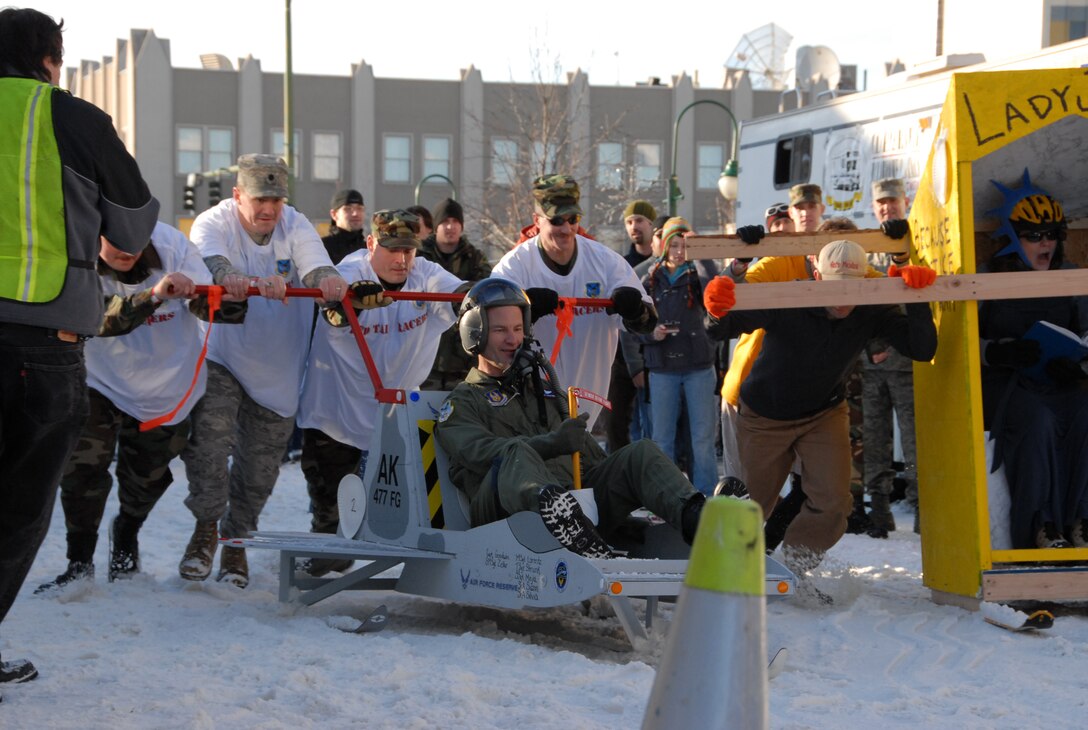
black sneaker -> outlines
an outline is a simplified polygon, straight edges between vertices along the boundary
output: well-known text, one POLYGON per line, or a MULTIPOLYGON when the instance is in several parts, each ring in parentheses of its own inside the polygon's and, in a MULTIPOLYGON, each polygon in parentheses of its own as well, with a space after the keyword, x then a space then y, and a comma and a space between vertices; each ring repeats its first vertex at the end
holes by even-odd
POLYGON ((352 568, 354 564, 354 560, 348 559, 326 558, 319 558, 315 557, 302 560, 298 565, 298 569, 312 577, 322 577, 331 572, 345 573, 352 568))
POLYGON ((55 577, 52 581, 39 585, 34 591, 35 594, 40 594, 59 589, 74 582, 84 580, 93 580, 95 571, 93 562, 70 560, 65 572, 55 577))
POLYGON ((803 490, 800 477, 792 474, 791 483, 791 490, 786 497, 778 501, 764 527, 765 541, 765 551, 770 555, 780 545, 789 526, 800 512, 807 498, 803 490))
POLYGON ((737 477, 729 476, 723 478, 715 487, 712 495, 730 497, 741 500, 750 500, 750 495, 744 482, 737 477))
POLYGON ((546 527, 559 543, 573 552, 591 558, 613 558, 613 552, 586 515, 573 495, 557 486, 549 486, 542 489, 539 495, 539 511, 546 527))
POLYGON ((34 665, 28 660, 24 659, 0 662, 0 683, 6 683, 10 684, 26 682, 34 679, 38 676, 38 672, 34 665))
POLYGON ((133 522, 120 513, 112 521, 109 533, 110 539, 110 557, 108 573, 108 581, 113 582, 118 579, 126 579, 130 578, 139 572, 139 565, 138 526, 133 527, 133 522))

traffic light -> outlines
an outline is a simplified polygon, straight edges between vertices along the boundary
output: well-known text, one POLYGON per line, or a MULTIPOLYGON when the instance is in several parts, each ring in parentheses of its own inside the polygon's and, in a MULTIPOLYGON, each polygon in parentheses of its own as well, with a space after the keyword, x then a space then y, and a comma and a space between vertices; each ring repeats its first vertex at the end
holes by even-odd
POLYGON ((208 180, 208 203, 209 207, 216 207, 221 201, 221 185, 219 176, 218 174, 208 180))
POLYGON ((186 179, 183 202, 184 209, 190 213, 195 213, 196 207, 196 187, 201 183, 201 175, 194 173, 190 173, 186 179))

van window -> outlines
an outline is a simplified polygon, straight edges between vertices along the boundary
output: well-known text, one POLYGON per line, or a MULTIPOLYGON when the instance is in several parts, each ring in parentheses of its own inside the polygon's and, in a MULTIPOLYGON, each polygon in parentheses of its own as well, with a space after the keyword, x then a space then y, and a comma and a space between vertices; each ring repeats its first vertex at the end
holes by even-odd
POLYGON ((808 182, 811 174, 812 154, 812 132, 806 132, 801 134, 782 138, 777 141, 775 149, 774 174, 774 189, 785 189, 799 183, 808 182))

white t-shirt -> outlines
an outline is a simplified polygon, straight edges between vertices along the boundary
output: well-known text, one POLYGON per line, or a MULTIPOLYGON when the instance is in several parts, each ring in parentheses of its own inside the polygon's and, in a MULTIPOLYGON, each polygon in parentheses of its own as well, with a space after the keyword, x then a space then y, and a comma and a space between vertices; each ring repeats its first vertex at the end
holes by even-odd
MULTIPOLYGON (((652 303, 630 265, 617 253, 597 242, 579 235, 577 239, 577 258, 569 274, 562 276, 551 270, 544 261, 536 237, 520 244, 506 254, 493 269, 492 275, 510 279, 524 288, 541 287, 553 289, 562 297, 609 298, 615 289, 622 286, 630 287, 642 292, 644 301, 652 303)), ((606 397, 622 319, 619 315, 608 315, 604 309, 589 309, 577 308, 571 327, 571 334, 564 338, 555 366, 562 387, 579 387, 606 397)), ((557 335, 556 318, 548 315, 533 325, 533 337, 541 342, 545 355, 550 359, 557 335)), ((590 413, 592 424, 599 414, 600 406, 585 401, 578 409, 590 413)))
MULTIPOLYGON (((192 382, 202 344, 203 330, 198 319, 188 311, 188 299, 164 300, 146 322, 128 334, 114 337, 95 337, 86 342, 85 355, 89 386, 104 395, 121 411, 143 422, 166 414, 178 405, 192 382)), ((167 273, 182 273, 197 284, 210 284, 212 278, 197 249, 180 231, 160 222, 154 227, 151 242, 162 263, 162 268, 152 268, 150 277, 137 284, 124 284, 111 276, 100 277, 104 294, 126 297, 151 288, 167 273)), ((206 371, 202 367, 192 394, 168 425, 182 422, 205 391, 206 371)))
MULTIPOLYGON (((317 428, 337 441, 368 451, 378 408, 374 386, 368 374, 358 345, 350 327, 335 328, 319 315, 302 391, 298 417, 299 428, 317 428)), ((417 389, 430 373, 438 348, 441 334, 457 320, 453 307, 449 302, 418 302, 399 300, 388 306, 359 312, 359 322, 384 388, 417 389)), ((464 283, 435 263, 416 257, 402 291, 452 292, 464 283)), ((378 281, 366 250, 347 255, 336 267, 347 281, 378 281)))
MULTIPOLYGON (((214 326, 209 343, 208 358, 226 367, 254 401, 284 417, 293 417, 297 409, 299 389, 308 351, 309 330, 313 315, 313 300, 309 298, 288 298, 285 303, 252 295, 243 324, 214 326)), ((237 206, 231 198, 197 216, 190 235, 203 257, 224 256, 237 268, 251 276, 260 277, 278 274, 292 287, 300 287, 302 278, 317 267, 333 266, 318 234, 306 217, 291 207, 285 206, 268 245, 257 245, 244 230, 238 218, 237 206)))

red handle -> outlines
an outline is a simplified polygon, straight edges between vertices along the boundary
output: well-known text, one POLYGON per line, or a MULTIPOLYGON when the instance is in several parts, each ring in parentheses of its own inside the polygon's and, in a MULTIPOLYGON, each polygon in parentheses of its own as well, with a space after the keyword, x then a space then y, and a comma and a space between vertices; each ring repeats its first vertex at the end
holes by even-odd
MULTIPOLYGON (((394 300, 425 301, 433 301, 459 303, 464 298, 465 293, 450 293, 407 291, 383 291, 384 296, 394 300)), ((612 306, 612 299, 600 298, 572 298, 575 306, 591 308, 603 308, 612 306)), ((286 297, 306 297, 319 298, 323 296, 319 288, 286 287, 286 297)), ((208 293, 209 285, 196 285, 195 290, 197 295, 204 295, 208 293)), ((261 296, 262 292, 257 287, 247 287, 247 296, 261 296)))

